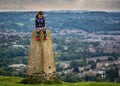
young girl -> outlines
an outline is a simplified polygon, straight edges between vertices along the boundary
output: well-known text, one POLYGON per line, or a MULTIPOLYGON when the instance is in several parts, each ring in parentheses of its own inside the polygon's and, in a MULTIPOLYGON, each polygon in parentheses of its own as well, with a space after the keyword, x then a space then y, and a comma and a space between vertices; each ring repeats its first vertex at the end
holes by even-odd
POLYGON ((47 35, 45 27, 45 19, 42 11, 39 11, 36 16, 35 22, 36 32, 36 40, 39 41, 40 40, 39 35, 40 35, 40 31, 43 31, 44 35, 44 40, 46 40, 47 35))

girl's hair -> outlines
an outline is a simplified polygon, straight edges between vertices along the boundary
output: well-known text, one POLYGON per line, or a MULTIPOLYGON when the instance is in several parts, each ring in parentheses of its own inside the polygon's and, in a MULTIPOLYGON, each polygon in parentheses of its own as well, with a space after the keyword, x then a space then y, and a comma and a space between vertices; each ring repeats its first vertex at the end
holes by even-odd
POLYGON ((41 11, 39 11, 36 16, 37 18, 38 16, 39 15, 43 15, 43 12, 41 11))

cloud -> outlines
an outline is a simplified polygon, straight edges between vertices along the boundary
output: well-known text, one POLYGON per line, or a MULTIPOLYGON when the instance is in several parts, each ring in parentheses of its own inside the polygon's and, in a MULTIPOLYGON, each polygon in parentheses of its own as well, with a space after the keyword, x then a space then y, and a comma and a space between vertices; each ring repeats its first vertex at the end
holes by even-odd
POLYGON ((19 10, 24 9, 25 11, 26 8, 20 5, 16 6, 0 6, 0 9, 7 10, 19 10))
POLYGON ((120 0, 0 0, 0 10, 8 8, 6 9, 15 9, 13 8, 26 9, 33 10, 33 9, 37 10, 42 9, 72 9, 87 10, 120 10, 120 0))
POLYGON ((84 8, 85 8, 89 9, 87 8, 92 9, 99 9, 100 10, 104 9, 108 10, 112 9, 111 10, 117 9, 115 10, 120 10, 120 0, 80 0, 81 6, 79 7, 84 8))

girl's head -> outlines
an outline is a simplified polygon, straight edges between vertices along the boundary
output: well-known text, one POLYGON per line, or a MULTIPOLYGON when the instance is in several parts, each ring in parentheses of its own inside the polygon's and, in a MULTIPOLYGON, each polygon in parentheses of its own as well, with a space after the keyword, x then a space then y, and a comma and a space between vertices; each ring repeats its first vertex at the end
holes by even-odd
POLYGON ((40 11, 38 12, 36 17, 38 18, 42 18, 43 17, 43 13, 44 12, 40 11))

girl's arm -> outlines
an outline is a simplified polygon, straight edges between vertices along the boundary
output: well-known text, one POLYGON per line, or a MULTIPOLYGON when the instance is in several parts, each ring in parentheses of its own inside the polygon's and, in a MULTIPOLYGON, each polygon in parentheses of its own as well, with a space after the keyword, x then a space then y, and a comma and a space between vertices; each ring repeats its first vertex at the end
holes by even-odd
POLYGON ((35 19, 35 28, 39 27, 38 26, 38 23, 36 17, 35 19))
POLYGON ((43 27, 45 27, 45 18, 43 18, 43 27))

